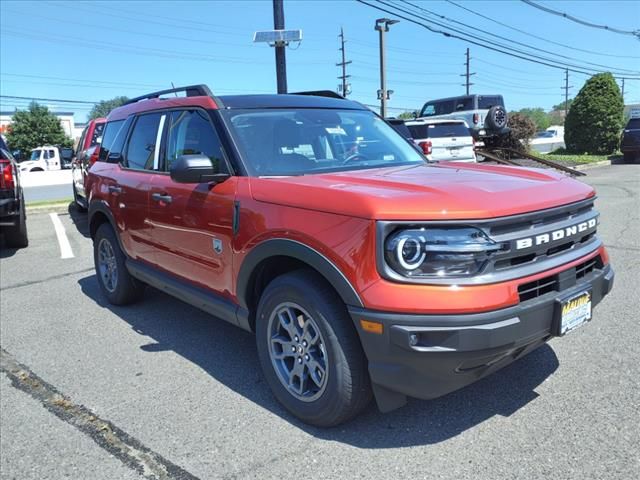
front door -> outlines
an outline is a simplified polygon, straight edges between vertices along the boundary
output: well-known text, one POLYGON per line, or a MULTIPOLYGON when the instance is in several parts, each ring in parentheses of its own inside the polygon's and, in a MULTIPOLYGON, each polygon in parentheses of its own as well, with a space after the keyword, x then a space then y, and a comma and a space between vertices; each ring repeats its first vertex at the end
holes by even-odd
POLYGON ((172 111, 167 113, 166 153, 163 164, 165 172, 154 176, 150 194, 150 222, 153 228, 152 238, 158 265, 168 272, 221 294, 230 294, 232 287, 232 249, 234 202, 236 193, 237 177, 231 177, 220 184, 196 183, 189 184, 173 182, 169 174, 171 164, 181 156, 201 154, 209 157, 220 173, 228 172, 218 137, 208 115, 203 109, 172 111))

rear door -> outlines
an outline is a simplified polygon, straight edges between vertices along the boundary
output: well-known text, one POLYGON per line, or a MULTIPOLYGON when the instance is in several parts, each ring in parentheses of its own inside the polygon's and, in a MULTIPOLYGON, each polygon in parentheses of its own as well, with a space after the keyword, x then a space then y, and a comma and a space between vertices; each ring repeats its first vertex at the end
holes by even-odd
POLYGON ((154 176, 150 194, 150 223, 152 227, 151 239, 154 245, 158 265, 166 271, 203 287, 211 289, 221 294, 232 290, 232 249, 234 206, 237 178, 233 176, 221 183, 214 185, 206 183, 178 183, 173 181, 168 173, 172 163, 182 155, 202 154, 210 158, 219 173, 229 173, 228 165, 223 155, 219 138, 206 110, 196 109, 170 111, 167 122, 164 172, 154 176))
POLYGON ((127 139, 118 172, 114 176, 114 182, 108 187, 111 198, 110 206, 117 222, 121 227, 121 239, 124 247, 130 257, 150 263, 155 263, 155 258, 151 240, 152 228, 148 217, 150 192, 154 177, 158 173, 160 147, 163 125, 167 115, 163 111, 138 115, 134 120, 132 130, 127 139))

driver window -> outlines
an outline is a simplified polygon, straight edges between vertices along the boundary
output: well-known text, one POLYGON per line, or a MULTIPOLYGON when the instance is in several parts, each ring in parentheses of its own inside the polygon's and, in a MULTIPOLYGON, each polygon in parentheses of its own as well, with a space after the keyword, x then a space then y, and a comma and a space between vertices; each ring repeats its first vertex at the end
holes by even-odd
POLYGON ((211 160, 215 170, 221 173, 227 171, 225 163, 223 159, 220 141, 207 116, 202 110, 172 111, 167 140, 165 170, 169 170, 173 162, 183 155, 205 155, 211 160))

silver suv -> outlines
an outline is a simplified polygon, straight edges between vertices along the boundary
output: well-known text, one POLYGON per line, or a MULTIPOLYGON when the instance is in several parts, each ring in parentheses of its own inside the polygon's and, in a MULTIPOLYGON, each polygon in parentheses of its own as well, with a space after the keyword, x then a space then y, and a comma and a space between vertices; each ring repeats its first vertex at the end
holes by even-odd
POLYGON ((486 144, 492 144, 500 137, 507 134, 510 130, 507 126, 508 119, 502 95, 466 95, 428 101, 423 107, 417 118, 434 119, 457 119, 464 120, 469 127, 474 139, 482 141, 486 144))

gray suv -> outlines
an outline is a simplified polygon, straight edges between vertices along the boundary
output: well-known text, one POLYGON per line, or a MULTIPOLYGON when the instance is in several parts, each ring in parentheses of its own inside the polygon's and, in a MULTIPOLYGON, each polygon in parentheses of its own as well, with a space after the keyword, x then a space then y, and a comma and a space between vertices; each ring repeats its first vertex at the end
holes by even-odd
POLYGON ((502 95, 479 95, 475 94, 434 100, 425 103, 418 117, 428 119, 457 119, 464 120, 468 125, 474 140, 480 140, 489 145, 494 144, 502 136, 506 135, 509 131, 507 124, 508 119, 502 95))

